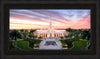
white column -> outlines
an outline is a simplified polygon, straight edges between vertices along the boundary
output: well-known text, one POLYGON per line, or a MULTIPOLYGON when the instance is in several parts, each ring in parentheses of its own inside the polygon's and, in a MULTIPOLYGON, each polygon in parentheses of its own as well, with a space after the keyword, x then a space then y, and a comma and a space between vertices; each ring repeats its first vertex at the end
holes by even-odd
POLYGON ((64 36, 64 34, 62 33, 63 38, 64 36))
POLYGON ((39 34, 37 32, 37 37, 39 37, 39 34))

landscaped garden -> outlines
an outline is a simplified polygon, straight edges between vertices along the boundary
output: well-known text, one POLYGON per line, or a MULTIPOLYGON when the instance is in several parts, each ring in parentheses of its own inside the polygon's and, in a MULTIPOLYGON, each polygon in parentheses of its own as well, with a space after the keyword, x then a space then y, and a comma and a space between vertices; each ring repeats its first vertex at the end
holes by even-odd
POLYGON ((33 49, 34 45, 35 44, 39 44, 42 40, 33 39, 35 40, 33 42, 32 38, 30 41, 26 40, 17 40, 17 44, 16 46, 15 41, 13 41, 13 43, 16 47, 17 46, 17 48, 22 49, 28 49, 26 50, 30 49, 28 50, 33 49))
POLYGON ((65 44, 69 45, 67 46, 69 50, 76 50, 85 49, 89 49, 90 44, 89 40, 90 42, 90 29, 81 29, 75 30, 77 29, 69 29, 71 28, 65 30, 69 32, 69 33, 68 37, 67 35, 65 39, 58 40, 63 44, 61 45, 67 45, 65 44))
MULTIPOLYGON (((9 32, 10 36, 9 34, 10 44, 10 49, 18 49, 23 50, 21 49, 29 50, 33 50, 36 48, 34 47, 39 47, 39 45, 42 40, 39 40, 43 37, 39 37, 38 40, 34 34, 35 30, 29 30, 31 31, 25 30, 10 30, 9 32)), ((63 37, 61 37, 61 40, 58 40, 62 43, 62 47, 65 47, 65 49, 67 45, 68 50, 78 50, 82 49, 80 50, 85 49, 89 49, 90 47, 90 29, 81 29, 75 30, 77 29, 69 29, 71 28, 65 30, 69 32, 68 36, 65 36, 65 38, 63 37)))
POLYGON ((10 41, 10 49, 18 49, 23 50, 21 49, 29 50, 33 50, 34 49, 34 45, 37 44, 41 44, 39 43, 43 40, 38 39, 34 39, 37 37, 32 33, 36 30, 30 30, 30 32, 29 32, 26 30, 10 30, 9 32, 10 36, 9 34, 10 39, 9 37, 10 41))
POLYGON ((77 40, 79 41, 75 41, 71 44, 73 44, 73 47, 69 49, 74 50, 72 49, 77 50, 81 50, 79 49, 83 50, 86 49, 87 45, 87 41, 85 40, 77 40))

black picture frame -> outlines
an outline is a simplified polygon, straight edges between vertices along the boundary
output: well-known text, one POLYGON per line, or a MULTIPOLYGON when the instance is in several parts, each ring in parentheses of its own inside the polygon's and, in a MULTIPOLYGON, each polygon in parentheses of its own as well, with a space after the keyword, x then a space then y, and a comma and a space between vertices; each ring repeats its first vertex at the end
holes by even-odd
POLYGON ((99 27, 98 23, 97 12, 98 14, 97 9, 97 3, 93 2, 95 3, 66 3, 68 2, 64 3, 66 2, 60 3, 29 3, 25 2, 27 3, 3 3, 2 6, 3 6, 2 13, 2 27, 3 25, 2 30, 3 31, 2 34, 0 36, 4 36, 0 39, 2 39, 2 45, 3 49, 2 47, 3 51, 2 49, 3 53, 2 51, 3 56, 27 56, 27 57, 31 56, 31 58, 35 58, 44 57, 44 55, 46 59, 46 56, 50 56, 55 57, 53 56, 59 57, 63 57, 61 58, 68 56, 80 56, 78 55, 83 56, 96 56, 97 54, 97 37, 98 33, 97 35, 98 29, 98 25, 99 27), (18 51, 14 50, 10 50, 8 49, 9 45, 9 39, 8 41, 9 35, 9 9, 91 9, 91 30, 92 28, 91 36, 92 34, 91 39, 91 49, 89 50, 34 50, 36 51, 28 50, 16 50, 18 51), (97 20, 94 20, 95 19, 97 20), (32 57, 33 56, 35 57, 32 57))

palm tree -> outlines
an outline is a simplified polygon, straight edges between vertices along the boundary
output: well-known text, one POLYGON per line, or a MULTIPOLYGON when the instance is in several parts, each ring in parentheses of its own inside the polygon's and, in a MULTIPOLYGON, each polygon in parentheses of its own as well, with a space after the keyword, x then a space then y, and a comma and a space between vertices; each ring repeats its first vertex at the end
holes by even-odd
POLYGON ((16 30, 11 30, 13 31, 10 31, 9 35, 10 33, 9 38, 10 36, 11 40, 15 40, 15 44, 17 48, 17 38, 21 38, 21 34, 16 30))

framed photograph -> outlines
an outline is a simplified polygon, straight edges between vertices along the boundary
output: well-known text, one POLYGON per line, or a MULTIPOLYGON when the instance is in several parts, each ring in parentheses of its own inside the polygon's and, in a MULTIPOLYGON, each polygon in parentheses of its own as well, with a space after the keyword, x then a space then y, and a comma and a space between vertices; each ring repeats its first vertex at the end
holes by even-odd
POLYGON ((3 45, 3 55, 10 55, 30 56, 58 56, 56 57, 63 56, 68 56, 79 55, 83 56, 90 55, 95 56, 97 53, 97 32, 97 7, 96 3, 5 3, 3 6, 3 18, 2 16, 3 22, 3 39, 2 37, 3 45))

